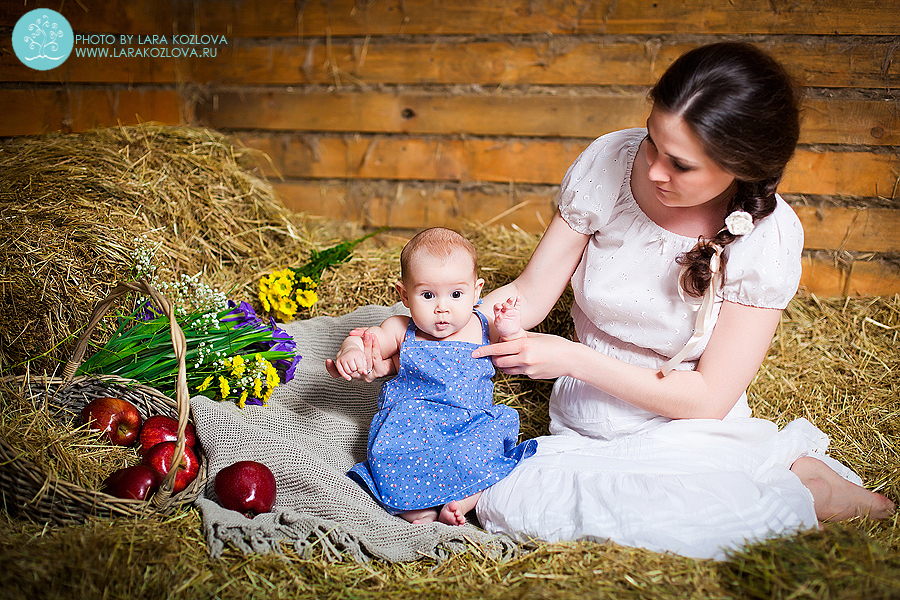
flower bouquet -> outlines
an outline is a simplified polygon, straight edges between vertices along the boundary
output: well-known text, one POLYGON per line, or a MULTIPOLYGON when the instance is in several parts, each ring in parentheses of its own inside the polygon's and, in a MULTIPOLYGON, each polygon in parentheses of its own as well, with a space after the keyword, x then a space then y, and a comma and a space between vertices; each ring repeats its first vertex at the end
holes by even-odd
POLYGON ((299 268, 286 267, 261 278, 259 284, 259 299, 265 311, 273 313, 278 320, 284 322, 292 320, 300 308, 309 308, 318 301, 316 290, 322 275, 329 267, 348 261, 354 248, 363 241, 387 229, 384 227, 356 239, 343 242, 322 251, 312 250, 309 261, 299 268))
MULTIPOLYGON (((300 356, 296 355, 294 340, 271 320, 264 322, 247 302, 236 303, 185 275, 175 295, 176 319, 186 336, 187 389, 221 400, 233 400, 242 408, 247 404, 265 405, 275 387, 292 379, 300 356), (189 302, 185 290, 193 288, 196 293, 189 302)), ((173 397, 177 360, 173 351, 168 319, 148 299, 132 313, 120 318, 111 339, 80 365, 79 374, 101 373, 137 380, 173 397)))

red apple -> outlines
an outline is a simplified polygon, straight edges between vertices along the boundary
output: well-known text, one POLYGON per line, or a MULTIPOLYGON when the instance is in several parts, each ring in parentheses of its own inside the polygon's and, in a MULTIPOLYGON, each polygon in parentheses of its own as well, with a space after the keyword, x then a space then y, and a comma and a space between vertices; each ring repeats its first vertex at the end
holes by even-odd
MULTIPOLYGON (((139 439, 141 445, 140 452, 142 455, 148 450, 157 444, 168 441, 177 441, 178 421, 171 417, 163 415, 154 415, 145 420, 140 432, 139 439)), ((196 442, 195 427, 189 422, 186 427, 185 434, 186 445, 194 449, 196 442)))
MULTIPOLYGON (((169 441, 154 445, 143 455, 142 464, 149 466, 159 473, 162 479, 167 474, 173 462, 176 443, 169 441)), ((195 479, 199 470, 199 461, 191 448, 186 445, 174 480, 173 494, 179 492, 195 479)))
POLYGON ((150 495, 157 490, 162 478, 154 469, 146 465, 139 464, 133 466, 120 469, 112 473, 104 482, 103 492, 124 499, 144 500, 150 495))
POLYGON ((274 504, 276 496, 276 481, 271 471, 266 465, 253 461, 240 461, 220 470, 216 475, 214 485, 216 494, 222 506, 231 510, 251 515, 270 511, 274 504))
POLYGON ((130 446, 138 437, 142 422, 140 414, 134 405, 123 399, 111 397, 101 397, 90 402, 82 410, 81 415, 84 422, 89 424, 91 430, 102 432, 114 445, 130 446))

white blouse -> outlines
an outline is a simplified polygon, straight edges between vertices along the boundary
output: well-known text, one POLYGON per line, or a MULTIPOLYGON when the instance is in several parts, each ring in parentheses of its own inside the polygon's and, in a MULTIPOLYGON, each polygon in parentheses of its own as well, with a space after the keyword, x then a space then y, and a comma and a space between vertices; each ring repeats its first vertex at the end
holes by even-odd
MULTIPOLYGON (((592 236, 571 281, 575 296, 573 316, 580 341, 599 350, 592 340, 599 336, 605 339, 603 351, 625 361, 656 367, 680 351, 691 338, 701 298, 681 297, 678 290, 680 270, 675 258, 694 247, 698 240, 663 229, 643 213, 631 193, 630 178, 633 161, 647 130, 638 128, 609 133, 595 140, 572 164, 563 180, 558 201, 561 214, 573 230, 592 236), (630 349, 642 356, 629 360, 630 349), (622 352, 610 352, 610 341, 622 352), (647 362, 648 351, 657 356, 647 362)), ((755 229, 726 246, 725 281, 715 301, 713 324, 723 300, 756 307, 783 309, 798 290, 804 234, 799 219, 779 195, 774 213, 756 223, 755 229)), ((679 368, 692 368, 707 344, 711 328, 679 368)))

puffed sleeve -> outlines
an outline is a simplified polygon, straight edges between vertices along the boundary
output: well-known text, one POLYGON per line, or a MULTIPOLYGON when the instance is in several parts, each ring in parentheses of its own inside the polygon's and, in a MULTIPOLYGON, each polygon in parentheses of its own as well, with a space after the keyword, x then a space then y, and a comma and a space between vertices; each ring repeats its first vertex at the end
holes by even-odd
POLYGON ((754 307, 784 309, 798 290, 802 266, 803 232, 801 223, 792 208, 778 195, 776 208, 773 213, 756 224, 752 231, 731 243, 727 248, 726 280, 721 293, 725 300, 754 307))
POLYGON ((631 164, 628 153, 646 136, 646 129, 634 128, 606 134, 592 142, 571 165, 562 181, 558 201, 560 213, 572 229, 580 233, 590 235, 601 229, 608 221, 624 185, 629 179, 631 164))

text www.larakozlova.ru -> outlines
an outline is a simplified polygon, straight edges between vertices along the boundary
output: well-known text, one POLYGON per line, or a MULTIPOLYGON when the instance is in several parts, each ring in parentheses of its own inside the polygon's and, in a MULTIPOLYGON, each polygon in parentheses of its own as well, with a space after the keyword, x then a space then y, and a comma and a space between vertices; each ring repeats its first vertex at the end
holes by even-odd
POLYGON ((189 34, 167 36, 163 35, 120 35, 117 40, 116 36, 111 34, 75 34, 75 55, 79 57, 111 58, 126 57, 176 58, 191 57, 216 57, 219 46, 228 44, 224 35, 203 35, 189 34))

